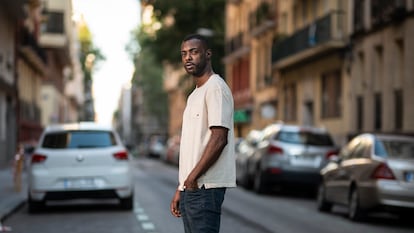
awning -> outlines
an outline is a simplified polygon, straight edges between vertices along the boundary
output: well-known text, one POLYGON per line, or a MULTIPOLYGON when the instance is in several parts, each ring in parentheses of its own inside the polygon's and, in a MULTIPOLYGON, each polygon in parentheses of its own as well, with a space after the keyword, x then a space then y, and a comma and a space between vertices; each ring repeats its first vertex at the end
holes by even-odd
POLYGON ((235 110, 234 115, 234 123, 247 123, 251 121, 251 111, 248 109, 241 109, 239 110, 235 110))

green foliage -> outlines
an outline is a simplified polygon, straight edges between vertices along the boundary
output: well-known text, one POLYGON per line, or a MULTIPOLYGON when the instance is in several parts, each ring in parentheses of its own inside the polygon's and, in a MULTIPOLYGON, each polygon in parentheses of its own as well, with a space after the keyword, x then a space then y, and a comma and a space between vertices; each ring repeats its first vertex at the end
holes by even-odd
MULTIPOLYGON (((181 64, 180 52, 181 40, 188 34, 195 33, 201 28, 206 28, 212 30, 214 34, 210 39, 210 43, 213 51, 213 67, 216 72, 223 75, 224 67, 220 60, 224 55, 224 20, 225 0, 170 0, 166 1, 162 0, 155 0, 153 3, 156 20, 160 22, 166 22, 171 15, 174 19, 174 24, 170 26, 165 25, 152 36, 144 35, 140 35, 138 39, 141 47, 148 47, 155 56, 155 60, 159 63, 166 61, 174 65, 181 64)), ((142 29, 140 33, 145 33, 142 29)))
POLYGON ((212 65, 215 71, 223 76, 224 66, 220 61, 224 55, 224 20, 225 0, 140 0, 144 3, 153 5, 154 9, 154 14, 153 18, 154 22, 162 23, 161 29, 155 30, 151 30, 152 25, 142 25, 134 32, 132 40, 126 49, 130 54, 136 65, 136 74, 134 74, 133 84, 142 88, 143 92, 143 99, 145 107, 153 116, 157 118, 161 125, 166 125, 168 120, 168 102, 167 95, 163 89, 163 66, 164 62, 174 65, 181 65, 180 48, 182 39, 188 34, 195 33, 201 28, 206 28, 212 30, 214 34, 209 38, 213 53, 212 65))

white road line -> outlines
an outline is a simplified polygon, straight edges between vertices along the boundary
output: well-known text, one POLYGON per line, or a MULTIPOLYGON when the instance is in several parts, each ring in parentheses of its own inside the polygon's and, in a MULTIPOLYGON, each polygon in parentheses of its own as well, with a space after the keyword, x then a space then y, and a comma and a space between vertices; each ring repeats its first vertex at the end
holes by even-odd
POLYGON ((149 219, 149 217, 147 215, 143 214, 139 214, 138 216, 137 214, 137 219, 140 221, 148 221, 149 219))
POLYGON ((157 233, 153 231, 155 230, 155 225, 150 221, 149 220, 149 216, 145 214, 145 210, 142 208, 140 208, 140 204, 137 202, 136 201, 134 207, 135 205, 134 211, 136 218, 141 224, 142 228, 148 233, 157 233))
POLYGON ((144 222, 141 224, 143 229, 147 231, 150 230, 154 230, 155 228, 154 224, 150 222, 144 222))

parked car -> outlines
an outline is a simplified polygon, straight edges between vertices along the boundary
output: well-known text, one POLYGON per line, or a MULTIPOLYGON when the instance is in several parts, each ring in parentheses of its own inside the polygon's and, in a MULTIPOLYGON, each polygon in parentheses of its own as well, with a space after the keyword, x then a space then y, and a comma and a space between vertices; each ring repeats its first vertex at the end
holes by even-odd
POLYGON ((338 153, 338 148, 335 144, 329 132, 324 128, 306 126, 290 125, 279 123, 275 123, 264 128, 262 138, 259 142, 253 156, 249 159, 248 166, 248 177, 252 180, 254 190, 259 193, 265 192, 275 186, 283 187, 284 186, 298 186, 316 189, 320 179, 320 170, 327 162, 330 156, 338 153))
POLYGON ((180 135, 177 134, 169 138, 167 142, 167 147, 165 155, 165 162, 174 165, 178 165, 179 163, 180 142, 180 135))
POLYGON ((132 209, 133 205, 134 188, 132 178, 129 153, 121 141, 116 131, 109 127, 99 125, 92 122, 83 122, 79 123, 54 125, 46 127, 41 136, 39 142, 32 155, 30 168, 28 173, 29 177, 28 206, 30 213, 39 210, 45 205, 47 201, 54 200, 74 199, 83 198, 116 198, 120 200, 120 206, 128 210, 132 209))
POLYGON ((152 158, 161 158, 161 159, 165 158, 166 154, 166 146, 161 138, 157 136, 153 136, 150 141, 149 144, 148 152, 148 156, 152 158))
POLYGON ((248 175, 248 164, 249 160, 253 155, 257 146, 258 140, 260 140, 262 133, 260 130, 251 130, 245 138, 241 138, 236 145, 235 151, 236 155, 236 175, 237 183, 246 188, 250 189, 252 184, 251 180, 248 175))
POLYGON ((334 204, 344 205, 349 207, 348 216, 351 220, 361 220, 369 211, 384 210, 404 214, 405 210, 413 213, 414 207, 414 137, 390 135, 372 134, 366 133, 356 137, 343 147, 338 156, 334 156, 329 164, 321 170, 322 180, 319 187, 317 202, 317 208, 321 211, 330 211, 334 204))

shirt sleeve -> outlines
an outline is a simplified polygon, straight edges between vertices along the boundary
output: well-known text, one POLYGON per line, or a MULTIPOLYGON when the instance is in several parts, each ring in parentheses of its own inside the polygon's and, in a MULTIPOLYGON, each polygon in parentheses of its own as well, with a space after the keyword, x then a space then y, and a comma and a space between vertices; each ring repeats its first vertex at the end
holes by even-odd
POLYGON ((208 114, 208 127, 219 126, 224 127, 230 129, 231 127, 233 115, 232 116, 233 110, 233 104, 231 96, 228 96, 229 94, 219 86, 214 86, 213 88, 209 88, 207 92, 206 98, 206 102, 208 114))

